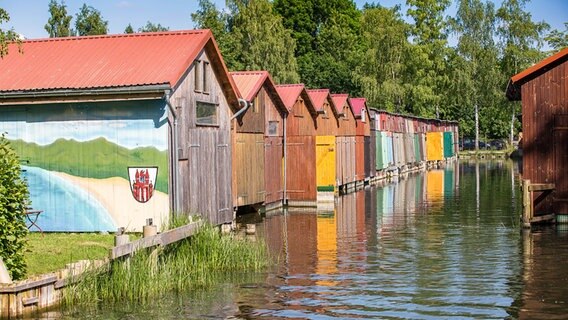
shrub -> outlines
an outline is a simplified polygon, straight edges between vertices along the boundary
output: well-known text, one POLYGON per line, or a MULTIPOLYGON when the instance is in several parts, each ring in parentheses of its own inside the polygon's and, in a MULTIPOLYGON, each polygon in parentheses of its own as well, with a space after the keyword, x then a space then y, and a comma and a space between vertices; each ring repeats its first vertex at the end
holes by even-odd
POLYGON ((25 182, 21 177, 21 169, 18 157, 8 142, 2 134, 0 137, 0 254, 13 280, 22 279, 26 273, 26 267, 24 257, 24 252, 26 245, 26 238, 28 231, 25 221, 25 214, 26 206, 29 200, 29 195, 27 186, 25 182))

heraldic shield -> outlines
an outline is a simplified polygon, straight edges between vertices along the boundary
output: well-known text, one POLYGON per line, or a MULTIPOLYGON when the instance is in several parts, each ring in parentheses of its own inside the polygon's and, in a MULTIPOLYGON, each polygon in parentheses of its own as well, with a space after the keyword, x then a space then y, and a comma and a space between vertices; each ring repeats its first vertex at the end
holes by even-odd
POLYGON ((156 180, 158 169, 158 167, 128 167, 128 171, 131 191, 133 196, 137 201, 141 203, 145 203, 149 201, 153 195, 156 187, 156 180))

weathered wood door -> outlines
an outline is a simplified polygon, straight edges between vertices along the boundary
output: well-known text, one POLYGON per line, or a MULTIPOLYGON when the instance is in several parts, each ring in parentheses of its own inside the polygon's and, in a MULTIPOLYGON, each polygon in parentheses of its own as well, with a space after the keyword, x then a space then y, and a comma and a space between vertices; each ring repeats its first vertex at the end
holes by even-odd
POLYGON ((555 214, 568 214, 568 135, 568 114, 555 115, 554 136, 553 135, 554 162, 554 176, 555 190, 553 194, 553 209, 555 214))
POLYGON ((287 199, 295 201, 315 201, 317 197, 316 187, 317 183, 316 178, 315 153, 315 136, 289 136, 287 139, 287 174, 286 178, 287 184, 287 199))
POLYGON ((265 204, 275 203, 282 200, 283 191, 282 174, 282 160, 283 152, 282 137, 265 137, 265 183, 266 185, 265 204))
POLYGON ((236 157, 234 170, 236 170, 237 188, 237 205, 240 206, 263 203, 265 199, 265 182, 264 135, 255 133, 237 133, 236 142, 236 157))

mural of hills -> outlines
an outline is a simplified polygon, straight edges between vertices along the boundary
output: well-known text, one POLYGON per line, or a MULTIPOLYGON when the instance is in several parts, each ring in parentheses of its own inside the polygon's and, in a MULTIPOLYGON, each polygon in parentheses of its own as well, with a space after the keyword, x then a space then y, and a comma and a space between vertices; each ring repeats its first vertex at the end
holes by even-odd
POLYGON ((143 147, 132 149, 122 147, 103 138, 98 138, 84 142, 80 142, 75 140, 59 139, 48 145, 42 146, 35 143, 29 143, 22 140, 10 140, 11 145, 19 155, 23 165, 38 167, 47 170, 61 172, 80 177, 103 179, 114 177, 121 177, 128 180, 128 166, 159 166, 156 189, 162 192, 168 193, 168 162, 167 151, 160 151, 153 147, 143 147))

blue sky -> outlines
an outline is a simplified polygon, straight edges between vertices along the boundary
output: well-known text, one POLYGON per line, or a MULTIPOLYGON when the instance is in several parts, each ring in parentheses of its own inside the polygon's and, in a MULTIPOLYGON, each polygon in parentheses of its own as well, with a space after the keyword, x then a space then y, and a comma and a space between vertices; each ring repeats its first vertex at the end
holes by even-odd
MULTIPOLYGON (((66 0, 68 13, 75 16, 82 4, 86 3, 101 11, 103 18, 109 21, 110 33, 122 33, 129 22, 136 29, 145 25, 147 21, 158 23, 168 27, 172 30, 190 29, 194 27, 190 17, 191 13, 197 9, 197 0, 184 1, 178 0, 165 0, 161 1, 149 0, 96 0, 84 1, 66 0)), ((0 0, 0 8, 7 10, 11 17, 10 23, 0 25, 2 29, 13 27, 18 32, 29 38, 44 38, 48 36, 44 26, 49 18, 48 9, 49 0, 0 0)), ((527 10, 533 15, 533 20, 538 21, 544 20, 554 28, 564 30, 563 22, 568 21, 568 0, 534 0, 527 5, 527 10)), ((390 7, 399 3, 403 5, 403 12, 407 12, 403 0, 383 0, 378 2, 385 6, 390 7)), ((213 0, 220 7, 224 7, 225 0, 213 0)), ((367 0, 356 0, 357 5, 361 7, 367 0)), ((502 0, 494 0, 497 7, 501 4, 502 0)), ((455 8, 451 8, 449 14, 455 13, 455 8)))

